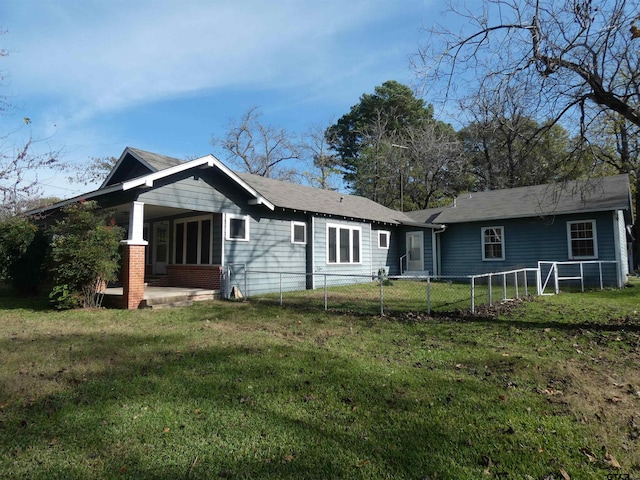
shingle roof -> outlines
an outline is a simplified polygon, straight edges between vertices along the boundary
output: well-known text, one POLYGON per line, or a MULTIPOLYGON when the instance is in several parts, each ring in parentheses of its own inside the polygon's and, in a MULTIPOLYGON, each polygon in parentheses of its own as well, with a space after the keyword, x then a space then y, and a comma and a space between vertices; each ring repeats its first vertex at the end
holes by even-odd
MULTIPOLYGON (((241 179, 248 184, 262 196, 277 207, 293 210, 304 211, 394 224, 403 223, 412 223, 411 219, 401 212, 390 209, 366 198, 342 193, 305 186, 246 173, 233 172, 241 179)), ((180 164, 185 162, 177 159, 133 148, 127 147, 137 158, 156 171, 160 171, 180 164)))
POLYGON ((367 198, 281 181, 250 174, 235 172, 238 176, 271 202, 278 207, 294 210, 347 217, 393 224, 404 223, 414 223, 411 219, 401 212, 387 208, 367 198))
POLYGON ((436 216, 431 215, 436 209, 408 213, 407 215, 416 220, 430 218, 432 222, 443 223, 456 223, 529 217, 535 217, 583 212, 593 212, 620 209, 629 210, 631 205, 629 181, 627 174, 569 182, 463 194, 456 198, 454 205, 444 209, 436 216))
POLYGON ((150 167, 157 171, 172 167, 180 164, 184 162, 175 158, 157 154, 134 148, 130 147, 127 147, 130 152, 131 152, 150 167))

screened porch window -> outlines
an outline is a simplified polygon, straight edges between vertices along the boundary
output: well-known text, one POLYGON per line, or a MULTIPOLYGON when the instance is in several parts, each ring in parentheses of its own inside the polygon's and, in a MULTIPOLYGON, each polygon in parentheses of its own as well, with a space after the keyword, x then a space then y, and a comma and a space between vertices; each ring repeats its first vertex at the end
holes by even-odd
POLYGON ((212 226, 213 224, 211 216, 181 219, 175 221, 174 246, 174 254, 175 264, 211 264, 212 240, 212 226))

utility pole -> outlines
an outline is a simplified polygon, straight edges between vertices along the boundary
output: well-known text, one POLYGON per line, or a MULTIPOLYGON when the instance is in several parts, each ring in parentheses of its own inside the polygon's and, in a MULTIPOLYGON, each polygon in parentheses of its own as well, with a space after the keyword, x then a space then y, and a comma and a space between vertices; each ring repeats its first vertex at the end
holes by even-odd
MULTIPOLYGON (((404 163, 403 161, 400 165, 400 183, 401 209, 402 213, 404 211, 403 190, 403 167, 404 163)), ((407 150, 410 149, 406 146, 404 146, 396 144, 391 144, 391 147, 407 150)))

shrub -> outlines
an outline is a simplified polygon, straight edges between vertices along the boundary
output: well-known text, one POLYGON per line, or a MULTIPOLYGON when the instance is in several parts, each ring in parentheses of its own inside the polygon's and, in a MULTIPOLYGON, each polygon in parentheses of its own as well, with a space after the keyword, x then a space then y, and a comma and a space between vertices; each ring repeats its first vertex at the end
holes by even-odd
POLYGON ((21 294, 34 294, 38 292, 46 275, 44 266, 48 249, 49 241, 45 233, 38 229, 29 219, 18 217, 12 217, 0 223, 0 277, 21 294))
POLYGON ((50 295, 59 308, 72 308, 80 306, 87 308, 99 306, 97 299, 97 293, 103 285, 116 279, 120 256, 119 251, 120 241, 123 237, 123 229, 107 222, 107 214, 99 212, 97 203, 90 201, 70 205, 63 210, 65 217, 51 227, 52 237, 52 246, 51 253, 53 265, 54 288, 50 295))

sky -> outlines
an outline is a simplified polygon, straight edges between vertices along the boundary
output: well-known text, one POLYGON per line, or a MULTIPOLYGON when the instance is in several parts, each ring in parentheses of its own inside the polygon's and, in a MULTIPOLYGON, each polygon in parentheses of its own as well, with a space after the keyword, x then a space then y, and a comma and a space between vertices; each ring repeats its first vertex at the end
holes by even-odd
MULTIPOLYGON (((35 148, 60 150, 62 160, 82 167, 93 157, 119 157, 126 145, 181 159, 195 158, 211 153, 225 162, 226 152, 210 143, 212 136, 223 137, 233 119, 239 119, 250 107, 260 106, 262 123, 301 133, 313 125, 326 127, 349 111, 363 93, 372 93, 375 87, 390 79, 412 86, 418 83, 409 61, 428 34, 423 30, 440 18, 443 3, 436 0, 3 0, 0 7, 0 46, 10 54, 0 59, 0 69, 6 78, 0 86, 0 94, 7 95, 14 108, 10 115, 0 116, 0 132, 14 132, 13 140, 30 135, 38 141, 35 148)), ((66 199, 97 187, 69 183, 63 175, 39 175, 45 194, 66 199)))

